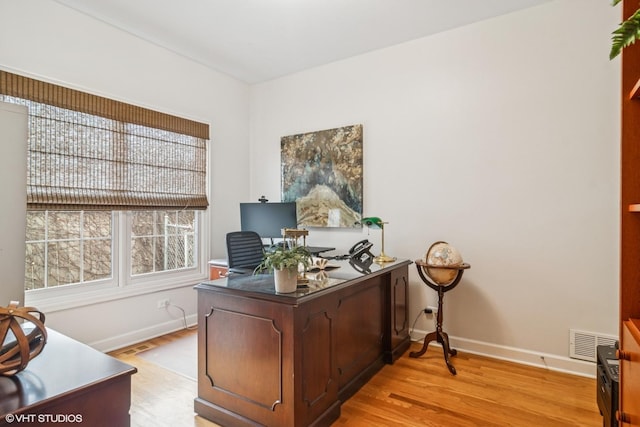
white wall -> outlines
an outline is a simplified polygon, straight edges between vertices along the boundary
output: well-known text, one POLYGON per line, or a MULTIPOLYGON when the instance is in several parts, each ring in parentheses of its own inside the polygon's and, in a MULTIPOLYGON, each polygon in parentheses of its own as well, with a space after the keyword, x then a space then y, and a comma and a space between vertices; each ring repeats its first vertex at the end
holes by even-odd
MULTIPOLYGON (((130 35, 50 0, 3 0, 0 4, 0 16, 4 17, 0 30, 0 68, 54 83, 169 113, 209 123, 211 127, 209 166, 210 170, 210 207, 207 213, 208 255, 220 257, 225 255, 224 234, 236 226, 238 202, 247 198, 248 191, 249 89, 247 85, 130 35)), ((101 303, 70 310, 47 311, 47 325, 82 341, 103 349, 110 349, 183 326, 181 313, 174 309, 170 314, 156 308, 156 300, 167 297, 185 309, 191 322, 196 311, 196 295, 191 282, 178 289, 101 303)), ((16 173, 24 173, 24 167, 15 163, 16 173)))
POLYGON ((26 194, 27 134, 28 128, 27 107, 0 102, 0 184, 0 200, 4 201, 0 229, 0 305, 5 306, 12 301, 17 301, 24 306, 24 270, 25 260, 26 194), (13 169, 15 164, 19 165, 19 170, 13 169))
MULTIPOLYGON (((0 3, 0 16, 8 17, 0 27, 0 68, 211 124, 210 165, 209 256, 224 257, 224 233, 239 227, 238 202, 255 200, 263 194, 273 201, 280 198, 280 136, 359 123, 364 124, 365 168, 364 214, 380 216, 387 222, 386 253, 413 260, 422 256, 431 242, 445 239, 458 248, 472 266, 457 289, 446 296, 445 328, 460 348, 538 364, 541 353, 554 366, 581 369, 567 362, 569 328, 617 335, 618 299, 619 61, 607 61, 610 34, 620 19, 620 10, 600 0, 557 0, 541 6, 250 87, 48 0, 5 0, 0 3)), ((185 308, 193 320, 195 295, 189 283, 182 288, 47 314, 47 325, 105 350, 181 326, 180 313, 170 315, 154 307, 157 299, 165 296, 185 308)), ((310 244, 334 244, 341 251, 368 234, 366 230, 311 230, 310 244)), ((410 322, 425 305, 435 305, 435 295, 421 283, 412 266, 410 322)), ((422 317, 415 328, 419 331, 431 329, 432 325, 422 317)), ((369 239, 379 244, 379 234, 372 230, 369 239)))
MULTIPOLYGON (((251 90, 251 200, 263 194, 274 201, 280 199, 280 136, 361 123, 364 127, 364 214, 387 220, 385 253, 402 258, 419 259, 434 240, 445 240, 458 248, 470 266, 459 286, 445 297, 445 329, 459 348, 539 364, 541 354, 553 368, 592 372, 592 366, 569 361, 569 328, 618 335, 619 62, 607 60, 611 33, 620 19, 621 10, 599 0, 557 0, 547 4, 253 86, 251 90)), ((343 252, 368 231, 312 230, 309 241, 313 244, 336 244, 343 252)), ((411 266, 411 323, 426 305, 436 305, 435 293, 424 286, 411 266)), ((415 328, 423 331, 433 329, 428 319, 422 317, 415 328)), ((369 239, 379 244, 380 236, 372 231, 369 239)))

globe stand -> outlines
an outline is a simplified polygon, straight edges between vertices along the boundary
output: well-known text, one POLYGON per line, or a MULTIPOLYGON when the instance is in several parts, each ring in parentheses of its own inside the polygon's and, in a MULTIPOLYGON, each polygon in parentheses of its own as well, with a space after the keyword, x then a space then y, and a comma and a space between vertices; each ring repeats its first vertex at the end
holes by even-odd
POLYGON ((457 266, 432 266, 421 260, 416 260, 415 263, 420 277, 426 285, 438 293, 438 305, 436 327, 436 331, 430 333, 425 336, 422 349, 416 352, 410 352, 410 357, 416 358, 422 356, 427 350, 429 343, 434 340, 442 345, 445 362, 451 374, 456 375, 456 370, 450 360, 450 356, 455 356, 458 352, 450 347, 449 338, 447 333, 443 331, 442 325, 443 323, 443 303, 444 293, 454 289, 460 281, 463 275, 464 270, 470 268, 470 265, 465 263, 457 266), (453 281, 448 284, 438 284, 431 281, 423 271, 425 268, 436 268, 453 269, 458 270, 456 276, 453 281))

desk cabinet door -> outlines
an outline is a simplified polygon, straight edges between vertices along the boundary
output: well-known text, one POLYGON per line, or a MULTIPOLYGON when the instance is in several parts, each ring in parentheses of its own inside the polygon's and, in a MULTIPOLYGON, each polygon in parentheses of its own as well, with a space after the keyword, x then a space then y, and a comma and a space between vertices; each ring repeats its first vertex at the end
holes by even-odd
POLYGON ((390 274, 390 280, 387 290, 387 300, 389 305, 387 325, 385 348, 385 362, 392 363, 406 351, 410 344, 408 314, 408 267, 394 269, 390 274))
POLYGON ((640 330, 638 330, 639 320, 632 320, 623 322, 622 339, 622 352, 620 353, 621 363, 621 396, 620 409, 618 416, 621 427, 640 426, 640 330))

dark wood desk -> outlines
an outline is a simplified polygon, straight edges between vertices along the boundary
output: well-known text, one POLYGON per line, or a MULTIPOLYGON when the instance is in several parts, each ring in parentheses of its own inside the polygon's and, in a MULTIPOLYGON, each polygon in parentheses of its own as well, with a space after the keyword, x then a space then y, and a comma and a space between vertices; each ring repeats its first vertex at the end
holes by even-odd
POLYGON ((340 414, 340 405, 363 385, 386 363, 393 363, 410 345, 408 318, 408 261, 399 261, 381 266, 373 264, 366 268, 351 265, 348 261, 331 261, 340 267, 317 276, 307 287, 291 294, 275 294, 272 275, 238 275, 197 285, 198 297, 198 395, 193 406, 198 414, 224 426, 246 425, 289 426, 330 425, 340 414))
POLYGON ((0 377, 0 425, 39 426, 84 426, 125 427, 130 425, 131 385, 131 375, 137 372, 135 368, 48 328, 48 341, 41 354, 29 362, 25 370, 12 377, 0 377))

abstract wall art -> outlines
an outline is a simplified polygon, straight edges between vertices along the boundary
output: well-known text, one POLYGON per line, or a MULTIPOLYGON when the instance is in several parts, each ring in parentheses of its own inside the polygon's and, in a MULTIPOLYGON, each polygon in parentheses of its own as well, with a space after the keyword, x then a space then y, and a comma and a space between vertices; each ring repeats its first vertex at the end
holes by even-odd
POLYGON ((361 227, 359 222, 362 216, 363 196, 363 128, 360 124, 337 128, 281 137, 281 170, 282 202, 296 201, 299 227, 361 227))

